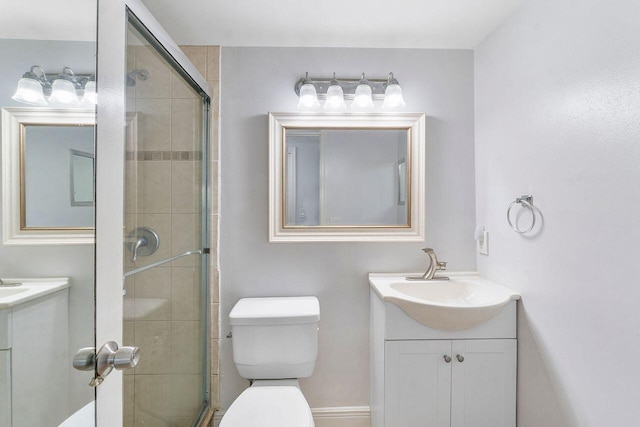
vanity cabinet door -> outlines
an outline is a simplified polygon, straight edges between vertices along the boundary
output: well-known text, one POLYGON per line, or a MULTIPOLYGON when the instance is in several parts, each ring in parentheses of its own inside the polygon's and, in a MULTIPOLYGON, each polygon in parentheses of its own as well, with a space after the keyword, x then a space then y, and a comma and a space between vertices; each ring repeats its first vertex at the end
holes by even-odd
POLYGON ((11 426, 11 369, 10 365, 11 361, 11 350, 7 349, 5 350, 0 350, 0 426, 11 426))
POLYGON ((515 339, 498 339, 496 340, 453 340, 452 345, 452 383, 451 406, 451 427, 516 427, 516 369, 517 347, 515 339))
POLYGON ((422 341, 385 341, 385 390, 384 427, 450 427, 450 418, 451 368, 452 361, 446 362, 445 355, 448 359, 451 355, 451 340, 426 340, 422 341))

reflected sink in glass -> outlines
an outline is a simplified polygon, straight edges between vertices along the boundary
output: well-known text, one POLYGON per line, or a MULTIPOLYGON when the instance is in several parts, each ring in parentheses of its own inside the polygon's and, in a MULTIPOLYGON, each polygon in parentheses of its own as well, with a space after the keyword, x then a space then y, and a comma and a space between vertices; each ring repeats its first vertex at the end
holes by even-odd
POLYGON ((495 317, 510 301, 520 299, 520 295, 516 292, 471 273, 449 273, 450 280, 408 281, 404 278, 410 274, 401 275, 371 274, 369 278, 371 287, 383 301, 393 303, 415 320, 432 328, 444 331, 459 331, 468 329, 481 324, 495 317))
POLYGON ((0 288, 0 299, 18 294, 27 291, 27 289, 23 288, 0 288))
POLYGON ((3 279, 5 283, 22 283, 17 286, 10 286, 0 287, 0 310, 7 309, 58 291, 69 287, 68 279, 62 278, 54 278, 52 279, 3 279))

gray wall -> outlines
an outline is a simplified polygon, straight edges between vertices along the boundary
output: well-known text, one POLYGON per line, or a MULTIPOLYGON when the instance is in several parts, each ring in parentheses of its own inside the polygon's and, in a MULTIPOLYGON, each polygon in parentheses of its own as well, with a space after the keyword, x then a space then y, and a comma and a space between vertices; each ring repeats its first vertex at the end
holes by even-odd
MULTIPOLYGON (((93 346, 93 247, 89 245, 55 246, 8 246, 0 245, 0 277, 70 277, 71 286, 70 295, 70 352, 81 347, 93 346)), ((61 72, 64 66, 70 66, 76 73, 95 72, 95 44, 91 42, 65 42, 29 40, 14 40, 0 39, 0 54, 2 58, 0 65, 0 107, 23 107, 27 106, 11 100, 19 78, 33 65, 40 65, 47 71, 61 72)), ((73 370, 70 377, 70 412, 74 411, 93 398, 93 392, 87 385, 90 374, 73 370)))
POLYGON ((522 427, 589 426, 637 426, 640 412, 638 404, 640 311, 637 304, 640 299, 638 250, 640 199, 640 39, 639 35, 640 5, 636 0, 582 0, 540 0, 528 2, 477 49, 475 54, 477 219, 490 233, 488 257, 479 256, 478 266, 483 275, 523 292, 519 321, 518 425, 522 427), (509 203, 524 192, 533 194, 545 226, 533 237, 522 237, 508 229, 504 214, 509 203))
MULTIPOLYGON (((426 244, 435 248, 440 258, 447 261, 451 270, 475 270, 474 233, 473 52, 465 50, 410 50, 303 48, 222 48, 221 105, 221 204, 220 219, 221 319, 222 337, 229 331, 228 313, 240 297, 257 296, 318 295, 321 304, 320 347, 317 368, 313 376, 301 383, 311 407, 352 406, 369 405, 369 309, 367 272, 421 271, 427 264, 421 248, 426 244), (268 243, 268 129, 267 112, 296 111, 297 100, 292 86, 308 70, 311 75, 357 77, 363 70, 371 77, 385 76, 392 70, 404 88, 408 111, 426 111, 427 153, 427 240, 422 243, 268 243)), ((221 340, 221 405, 226 409, 248 383, 239 377, 233 364, 230 339, 221 340)))

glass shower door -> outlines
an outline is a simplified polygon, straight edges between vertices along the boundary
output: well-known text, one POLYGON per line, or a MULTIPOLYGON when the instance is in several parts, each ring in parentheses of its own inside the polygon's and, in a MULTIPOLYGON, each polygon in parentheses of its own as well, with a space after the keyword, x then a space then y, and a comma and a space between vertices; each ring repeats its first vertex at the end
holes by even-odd
POLYGON ((124 286, 123 341, 140 348, 140 363, 135 368, 124 372, 124 426, 194 426, 208 405, 208 388, 207 268, 208 260, 206 196, 206 148, 208 98, 134 16, 130 15, 127 36, 127 80, 124 205, 124 286))

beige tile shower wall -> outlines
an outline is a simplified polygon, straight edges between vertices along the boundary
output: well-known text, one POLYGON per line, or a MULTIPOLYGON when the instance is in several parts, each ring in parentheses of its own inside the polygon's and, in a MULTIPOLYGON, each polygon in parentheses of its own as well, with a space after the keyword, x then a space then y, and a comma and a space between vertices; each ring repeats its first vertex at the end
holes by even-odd
MULTIPOLYGON (((192 144, 200 138, 193 133, 200 130, 196 109, 199 104, 191 91, 178 76, 144 46, 135 46, 128 58, 128 69, 146 68, 154 78, 146 81, 137 80, 135 88, 128 89, 127 107, 131 113, 138 112, 139 121, 129 120, 126 169, 126 186, 125 221, 127 233, 139 226, 148 226, 156 229, 163 240, 157 253, 140 260, 139 265, 129 260, 130 253, 125 250, 125 267, 129 269, 193 249, 200 244, 200 171, 198 154, 192 144)), ((192 256, 171 263, 169 267, 159 267, 128 278, 126 282, 124 334, 125 340, 145 349, 145 357, 137 368, 125 374, 125 426, 154 421, 158 417, 169 419, 175 426, 190 425, 198 409, 192 403, 200 401, 199 396, 191 395, 198 390, 201 379, 201 351, 183 351, 199 348, 201 333, 199 322, 201 304, 200 293, 200 271, 192 256)), ((211 289, 211 403, 216 409, 219 401, 218 378, 218 253, 217 247, 218 211, 218 102, 219 47, 186 47, 182 49, 213 88, 210 159, 202 159, 211 162, 211 245, 210 283, 211 289)))
POLYGON ((182 50, 205 78, 212 89, 210 135, 210 211, 211 215, 210 222, 211 233, 210 240, 211 254, 210 258, 211 314, 211 400, 213 409, 217 409, 219 405, 219 359, 218 355, 219 343, 219 324, 218 320, 219 296, 218 277, 219 279, 218 248, 218 182, 219 160, 218 147, 219 99, 219 80, 220 48, 216 46, 181 46, 182 50))

